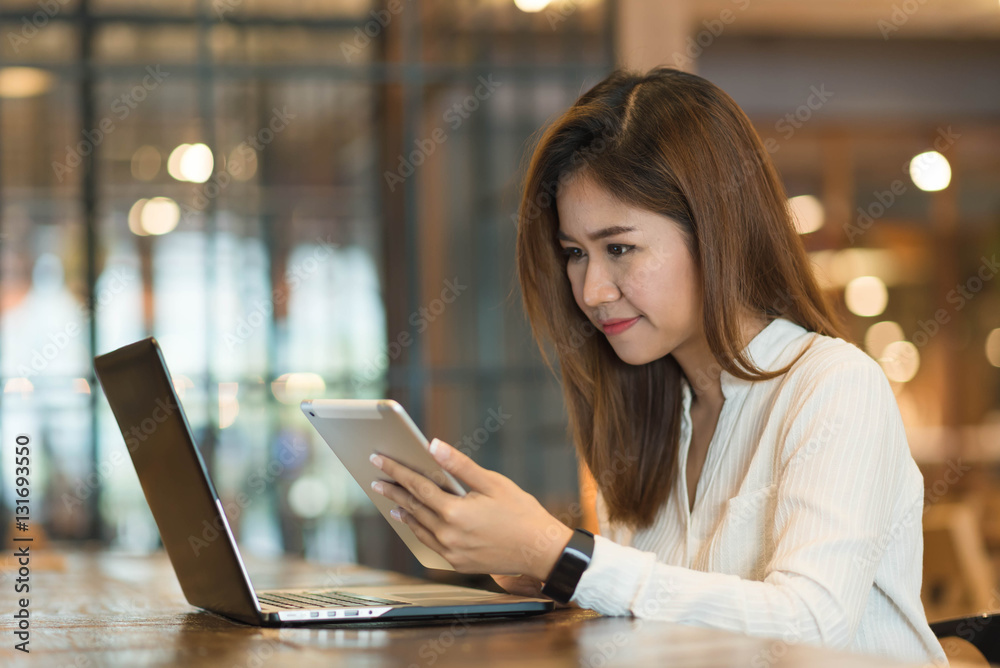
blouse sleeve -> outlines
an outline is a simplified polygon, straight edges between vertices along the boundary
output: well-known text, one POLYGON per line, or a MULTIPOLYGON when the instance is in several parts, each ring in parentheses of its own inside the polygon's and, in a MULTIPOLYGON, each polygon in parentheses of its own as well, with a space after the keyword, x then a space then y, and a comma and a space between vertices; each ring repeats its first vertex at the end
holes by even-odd
MULTIPOLYGON (((789 402, 778 467, 773 532, 775 549, 762 581, 746 580, 733 575, 698 571, 657 562, 656 555, 596 537, 592 561, 579 582, 573 602, 608 615, 624 615, 701 625, 753 635, 785 638, 837 647, 849 646, 862 616, 883 551, 899 530, 893 528, 893 512, 907 506, 908 521, 920 521, 922 498, 904 501, 907 466, 912 463, 895 400, 880 367, 867 357, 816 372, 789 402)), ((722 549, 739 550, 744 546, 732 545, 722 549)))

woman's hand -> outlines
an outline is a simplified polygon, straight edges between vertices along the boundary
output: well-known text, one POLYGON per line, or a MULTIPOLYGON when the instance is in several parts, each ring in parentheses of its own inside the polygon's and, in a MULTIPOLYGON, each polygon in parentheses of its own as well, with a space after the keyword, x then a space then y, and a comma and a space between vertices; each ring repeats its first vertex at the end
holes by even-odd
POLYGON ((526 596, 529 598, 542 598, 542 581, 529 575, 496 575, 492 574, 489 576, 509 594, 513 594, 517 596, 526 596))
POLYGON ((372 454, 371 462, 397 483, 375 482, 372 488, 400 505, 390 513, 410 528, 419 540, 446 559, 459 572, 527 576, 541 582, 546 578, 572 535, 572 530, 550 514, 531 496, 506 477, 478 466, 468 457, 443 441, 434 438, 429 448, 430 453, 445 470, 462 480, 469 488, 468 494, 462 497, 446 492, 428 478, 387 457, 372 454))
POLYGON ((514 595, 537 598, 542 596, 541 592, 543 585, 542 581, 530 576, 518 575, 506 575, 492 574, 491 576, 495 582, 507 592, 514 595))
MULTIPOLYGON (((543 582, 533 577, 522 575, 515 576, 492 574, 491 576, 495 582, 503 588, 506 592, 510 594, 532 598, 546 598, 542 593, 543 582)), ((553 606, 557 609, 577 607, 575 604, 571 603, 566 604, 555 602, 553 606)))

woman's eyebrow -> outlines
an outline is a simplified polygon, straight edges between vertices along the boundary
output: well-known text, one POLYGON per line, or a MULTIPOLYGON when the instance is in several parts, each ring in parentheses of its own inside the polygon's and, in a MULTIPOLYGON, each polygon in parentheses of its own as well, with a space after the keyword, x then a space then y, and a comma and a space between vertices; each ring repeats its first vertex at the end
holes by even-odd
MULTIPOLYGON (((612 226, 592 232, 587 235, 591 241, 595 241, 620 234, 635 231, 637 228, 625 226, 612 226)), ((572 241, 574 240, 560 230, 557 233, 557 239, 565 241, 572 241)))

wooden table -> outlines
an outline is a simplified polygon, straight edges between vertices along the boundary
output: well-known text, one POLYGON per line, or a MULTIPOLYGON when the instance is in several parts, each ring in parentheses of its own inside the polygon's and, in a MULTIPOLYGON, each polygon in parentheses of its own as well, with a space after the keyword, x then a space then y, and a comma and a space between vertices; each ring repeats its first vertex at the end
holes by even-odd
MULTIPOLYGON (((237 668, 336 666, 423 668, 457 666, 581 666, 599 668, 604 666, 803 667, 871 668, 887 666, 884 661, 703 629, 624 618, 601 617, 589 611, 566 609, 535 617, 497 621, 412 622, 404 626, 376 623, 320 628, 257 628, 235 623, 187 605, 166 555, 130 556, 107 552, 71 551, 33 559, 31 576, 29 656, 13 649, 13 576, 10 568, 1 572, 0 665, 73 667, 174 665, 237 668)), ((285 562, 252 560, 247 566, 257 588, 307 586, 332 582, 347 584, 380 584, 410 581, 401 575, 352 566, 329 567, 292 560, 285 562)))

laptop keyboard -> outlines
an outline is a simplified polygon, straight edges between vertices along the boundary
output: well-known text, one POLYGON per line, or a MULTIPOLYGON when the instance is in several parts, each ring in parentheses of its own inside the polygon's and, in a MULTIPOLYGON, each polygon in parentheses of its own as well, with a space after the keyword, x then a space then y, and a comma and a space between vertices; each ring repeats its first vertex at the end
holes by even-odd
POLYGON ((410 605, 409 603, 365 596, 351 595, 332 590, 327 591, 308 591, 290 592, 280 591, 258 592, 258 599, 262 603, 279 608, 290 610, 318 608, 353 608, 392 605, 410 605))

